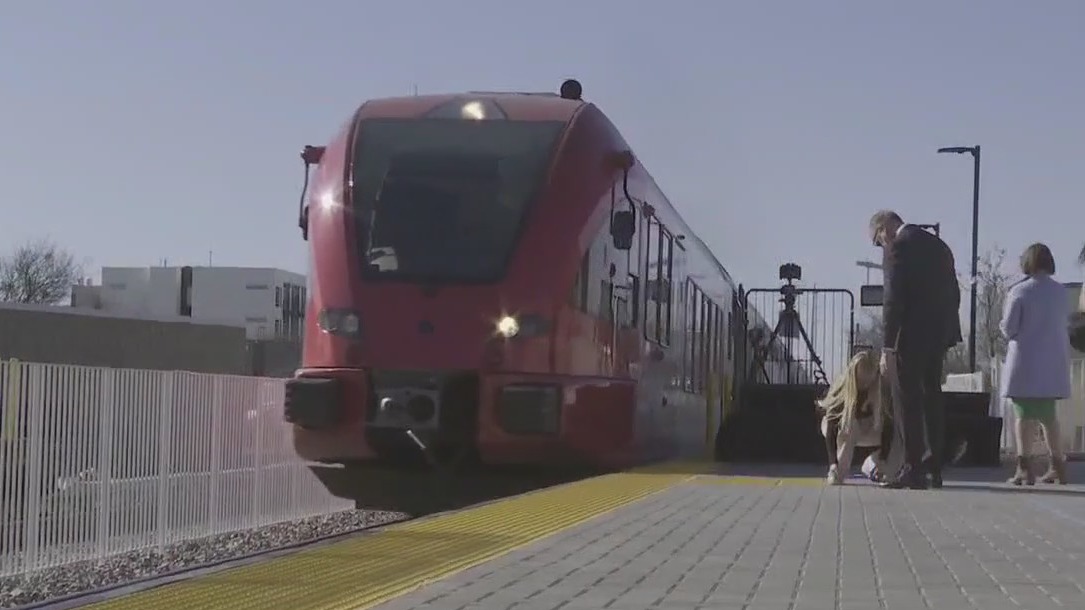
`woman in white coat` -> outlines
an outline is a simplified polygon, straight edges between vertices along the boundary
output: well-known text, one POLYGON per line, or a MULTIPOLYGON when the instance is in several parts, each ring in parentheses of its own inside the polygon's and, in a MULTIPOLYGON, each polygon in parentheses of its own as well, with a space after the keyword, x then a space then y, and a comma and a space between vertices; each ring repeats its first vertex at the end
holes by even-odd
POLYGON ((1005 364, 1002 372, 1001 395, 1011 402, 1016 416, 1015 434, 1018 454, 1016 472, 1008 481, 1016 485, 1035 483, 1029 452, 1037 423, 1042 426, 1050 458, 1050 468, 1042 478, 1044 482, 1066 484, 1065 457, 1061 449, 1059 428, 1056 413, 1057 400, 1071 396, 1070 345, 1067 326, 1071 311, 1066 287, 1052 277, 1055 272, 1055 263, 1049 248, 1038 242, 1027 248, 1021 258, 1021 271, 1028 277, 1011 288, 1005 303, 1000 329, 1009 342, 1005 364))

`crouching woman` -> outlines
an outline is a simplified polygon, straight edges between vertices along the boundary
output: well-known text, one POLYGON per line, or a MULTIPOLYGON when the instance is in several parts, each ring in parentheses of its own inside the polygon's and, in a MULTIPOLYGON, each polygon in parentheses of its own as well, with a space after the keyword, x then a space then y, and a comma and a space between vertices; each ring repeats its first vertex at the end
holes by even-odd
POLYGON ((894 422, 888 415, 891 402, 876 352, 863 350, 850 360, 844 372, 831 385, 825 397, 816 403, 821 415, 821 431, 825 439, 829 463, 827 482, 831 485, 840 485, 851 472, 852 460, 856 448, 870 449, 875 469, 883 473, 891 470, 887 464, 895 431, 894 422))

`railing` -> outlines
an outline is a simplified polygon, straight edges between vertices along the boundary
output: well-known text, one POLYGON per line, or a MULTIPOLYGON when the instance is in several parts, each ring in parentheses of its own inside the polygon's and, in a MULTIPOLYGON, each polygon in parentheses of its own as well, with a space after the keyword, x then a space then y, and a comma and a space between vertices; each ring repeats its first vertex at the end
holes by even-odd
MULTIPOLYGON (((1071 363, 1072 395, 1069 399, 1059 401, 1057 409, 1062 447, 1067 453, 1080 454, 1085 453, 1085 360, 1077 359, 1071 363)), ((1016 452, 1016 442, 1014 432, 1016 419, 1014 411, 1008 403, 999 396, 999 376, 1001 367, 997 365, 991 369, 991 416, 1003 417, 1002 448, 1011 451, 1016 452)), ((1047 451, 1042 444, 1042 432, 1037 431, 1037 437, 1033 439, 1033 452, 1042 455, 1047 451)))
POLYGON ((6 576, 247 529, 346 510, 354 505, 329 495, 293 451, 288 427, 281 421, 285 380, 250 377, 10 362, 0 362, 0 576, 6 576))

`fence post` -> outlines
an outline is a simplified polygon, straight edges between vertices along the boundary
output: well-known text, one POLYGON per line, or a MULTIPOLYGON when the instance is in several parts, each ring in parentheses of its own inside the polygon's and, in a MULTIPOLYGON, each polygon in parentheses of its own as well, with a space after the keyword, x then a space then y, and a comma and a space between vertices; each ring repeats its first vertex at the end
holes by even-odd
POLYGON ((3 392, 0 396, 0 519, 4 519, 0 527, 0 574, 7 574, 19 564, 20 554, 14 551, 20 547, 19 535, 22 508, 18 505, 25 503, 19 488, 25 472, 24 450, 20 430, 21 395, 20 390, 20 362, 13 358, 5 362, 0 360, 0 373, 3 392))
POLYGON ((27 379, 27 403, 25 411, 29 416, 27 436, 26 469, 24 507, 24 547, 23 570, 27 572, 38 568, 42 496, 47 484, 43 479, 44 475, 42 464, 45 452, 44 444, 45 428, 44 402, 41 387, 44 382, 42 367, 47 365, 34 365, 29 368, 27 379))
POLYGON ((99 481, 99 495, 97 529, 97 559, 101 560, 108 555, 109 538, 111 515, 111 488, 114 435, 113 421, 115 408, 114 390, 116 371, 112 369, 102 369, 102 375, 100 393, 100 413, 98 443, 99 481))
POLYGON ((5 388, 3 420, 0 436, 4 441, 13 441, 18 438, 18 429, 20 406, 20 379, 21 365, 18 359, 13 358, 7 361, 5 380, 5 388))
POLYGON ((252 527, 258 527, 260 522, 261 506, 261 497, 262 487, 261 482, 264 462, 263 455, 263 424, 264 405, 267 400, 267 394, 264 385, 261 380, 258 384, 257 395, 257 403, 255 407, 255 416, 253 420, 253 480, 252 527))
POLYGON ((175 371, 168 371, 163 374, 159 400, 159 440, 158 473, 156 507, 156 530, 155 534, 156 544, 160 550, 164 548, 168 541, 167 533, 169 529, 169 509, 171 461, 172 418, 175 371))
POLYGON ((220 487, 221 483, 220 479, 222 446, 222 407, 223 381, 221 376, 214 375, 212 385, 212 396, 210 420, 211 424, 210 454, 209 465, 210 472, 207 514, 208 518, 208 535, 217 534, 220 487))

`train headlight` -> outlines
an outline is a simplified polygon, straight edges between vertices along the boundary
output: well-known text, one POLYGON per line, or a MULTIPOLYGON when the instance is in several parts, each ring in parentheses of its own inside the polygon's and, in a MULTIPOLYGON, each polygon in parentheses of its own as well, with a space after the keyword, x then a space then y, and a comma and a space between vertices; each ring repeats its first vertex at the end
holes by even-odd
POLYGON ((542 337, 551 331, 551 323, 541 315, 532 313, 519 313, 515 315, 503 315, 494 322, 495 327, 494 336, 506 339, 519 338, 529 338, 542 337))
POLYGON ((510 338, 514 337, 519 333, 520 327, 516 318, 512 316, 504 316, 497 321, 496 326, 496 333, 506 338, 510 338))
POLYGON ((330 334, 352 338, 357 338, 360 334, 360 320, 358 315, 354 310, 340 309, 325 309, 320 312, 318 319, 318 324, 321 329, 330 334))

